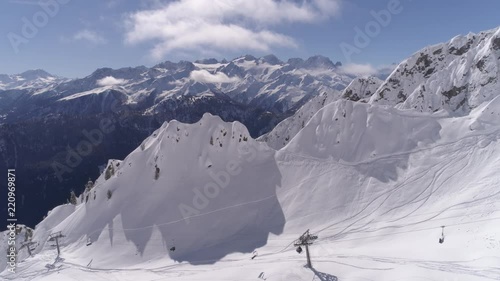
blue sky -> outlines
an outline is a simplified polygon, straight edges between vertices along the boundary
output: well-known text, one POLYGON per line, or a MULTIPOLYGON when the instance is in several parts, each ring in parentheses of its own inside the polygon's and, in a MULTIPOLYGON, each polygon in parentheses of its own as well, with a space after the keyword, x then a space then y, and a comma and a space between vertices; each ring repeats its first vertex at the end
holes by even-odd
POLYGON ((230 59, 243 54, 264 55, 273 53, 283 60, 293 57, 305 58, 317 54, 328 56, 333 60, 366 68, 375 68, 398 62, 425 46, 447 41, 456 35, 482 31, 500 26, 500 0, 468 1, 430 0, 268 0, 77 0, 5 0, 0 2, 0 63, 0 73, 12 74, 31 69, 41 68, 58 75, 69 77, 83 77, 102 67, 151 66, 161 61, 193 60, 210 57, 230 59), (369 40, 360 45, 356 40, 357 30, 361 30, 369 40), (374 12, 390 16, 390 20, 377 22, 373 15, 374 12), (371 28, 371 33, 366 35, 366 27, 371 28))

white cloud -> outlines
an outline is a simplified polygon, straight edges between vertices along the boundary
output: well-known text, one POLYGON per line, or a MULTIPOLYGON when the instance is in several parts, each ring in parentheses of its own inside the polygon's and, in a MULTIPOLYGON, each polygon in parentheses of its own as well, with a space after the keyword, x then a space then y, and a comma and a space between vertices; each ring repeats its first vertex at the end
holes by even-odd
POLYGON ((96 84, 99 86, 113 86, 125 84, 128 81, 124 79, 118 79, 111 76, 108 76, 101 79, 97 80, 96 84))
POLYGON ((351 63, 341 67, 340 70, 342 73, 350 75, 359 76, 387 76, 394 70, 397 65, 396 64, 386 65, 381 65, 376 67, 370 64, 359 64, 351 63))
POLYGON ((369 64, 356 64, 352 63, 341 67, 340 71, 344 72, 342 73, 358 76, 367 76, 374 75, 377 73, 377 69, 373 66, 369 64))
POLYGON ((153 41, 155 45, 151 52, 152 56, 158 59, 170 52, 177 50, 186 50, 197 51, 205 49, 222 50, 249 50, 268 51, 273 47, 296 47, 297 45, 293 38, 275 31, 275 27, 288 23, 310 23, 326 19, 336 14, 339 8, 338 0, 312 0, 306 1, 284 0, 215 0, 211 1, 203 0, 178 0, 169 2, 153 9, 141 11, 128 15, 126 23, 126 42, 133 44, 144 42, 153 41))
POLYGON ((122 0, 107 0, 106 3, 107 7, 109 8, 113 8, 120 4, 121 1, 122 3, 122 0))
POLYGON ((377 70, 379 75, 388 76, 395 70, 398 65, 396 64, 391 64, 389 65, 383 65, 378 67, 377 70))
POLYGON ((219 72, 215 74, 213 74, 205 70, 196 70, 191 72, 190 77, 192 80, 203 83, 230 83, 237 82, 240 80, 236 77, 229 77, 224 73, 219 72))
POLYGON ((103 44, 107 43, 107 40, 96 32, 88 29, 84 29, 75 34, 73 37, 74 40, 78 40, 87 41, 93 44, 103 44))

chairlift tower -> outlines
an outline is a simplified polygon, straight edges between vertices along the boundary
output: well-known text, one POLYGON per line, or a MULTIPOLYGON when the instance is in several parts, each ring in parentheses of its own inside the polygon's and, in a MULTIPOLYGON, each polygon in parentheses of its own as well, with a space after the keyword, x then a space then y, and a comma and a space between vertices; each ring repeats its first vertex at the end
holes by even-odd
POLYGON ((56 243, 57 248, 58 256, 60 255, 60 249, 58 239, 65 237, 61 232, 61 231, 58 232, 50 234, 48 242, 49 241, 55 241, 56 243))
POLYGON ((21 248, 19 249, 27 248, 27 249, 29 256, 32 256, 32 251, 37 247, 35 246, 34 248, 30 248, 34 245, 36 245, 39 243, 32 241, 26 241, 21 244, 21 248))
POLYGON ((313 244, 313 241, 317 239, 319 237, 315 235, 311 235, 309 230, 307 230, 304 234, 300 236, 298 240, 297 239, 293 246, 297 247, 297 252, 300 253, 302 252, 302 246, 305 246, 307 259, 307 267, 312 268, 312 264, 311 262, 309 250, 309 246, 313 244))

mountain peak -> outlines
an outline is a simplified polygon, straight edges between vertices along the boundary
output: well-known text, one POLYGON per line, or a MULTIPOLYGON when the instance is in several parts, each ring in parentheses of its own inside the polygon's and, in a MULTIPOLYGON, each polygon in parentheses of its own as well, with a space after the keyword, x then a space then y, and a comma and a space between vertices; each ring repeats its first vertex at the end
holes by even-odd
POLYGON ((271 54, 263 57, 260 59, 264 62, 266 62, 272 65, 277 65, 282 63, 282 61, 278 59, 275 55, 271 54))
POLYGON ((307 59, 304 63, 304 68, 334 68, 337 66, 327 57, 319 55, 315 55, 307 59))
POLYGON ((231 61, 235 62, 251 61, 255 61, 258 59, 255 56, 247 54, 248 55, 241 56, 236 58, 231 61))
POLYGON ((216 64, 220 62, 217 59, 213 58, 207 58, 209 59, 204 59, 196 60, 195 63, 202 64, 216 64))
POLYGON ((28 80, 33 80, 39 78, 55 77, 52 75, 44 70, 40 69, 33 69, 35 70, 30 70, 20 73, 19 75, 24 78, 28 80))
POLYGON ((288 64, 295 67, 300 67, 304 62, 305 61, 301 58, 290 58, 289 60, 288 58, 287 64, 288 64))

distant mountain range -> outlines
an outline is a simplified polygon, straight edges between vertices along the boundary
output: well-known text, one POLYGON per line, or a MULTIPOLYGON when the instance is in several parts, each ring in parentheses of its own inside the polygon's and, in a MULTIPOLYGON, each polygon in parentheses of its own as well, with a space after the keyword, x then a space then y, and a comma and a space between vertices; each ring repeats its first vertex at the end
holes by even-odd
POLYGON ((149 68, 143 66, 117 69, 101 68, 83 79, 66 79, 53 76, 42 70, 29 71, 18 75, 0 75, 0 87, 3 91, 0 95, 0 115, 3 121, 8 123, 55 114, 87 115, 93 113, 104 113, 109 110, 109 104, 102 106, 108 100, 110 95, 119 100, 120 106, 126 106, 147 115, 161 114, 164 110, 164 106, 170 103, 188 100, 194 101, 202 98, 228 100, 241 106, 261 109, 276 114, 281 114, 317 95, 345 88, 354 77, 343 73, 340 62, 334 63, 324 56, 315 56, 305 60, 297 58, 283 62, 273 55, 257 58, 247 54, 232 61, 209 59, 192 62, 182 61, 175 63, 167 61, 149 68), (87 103, 84 107, 79 105, 83 102, 87 103), (32 107, 33 102, 37 104, 36 108, 32 107))

